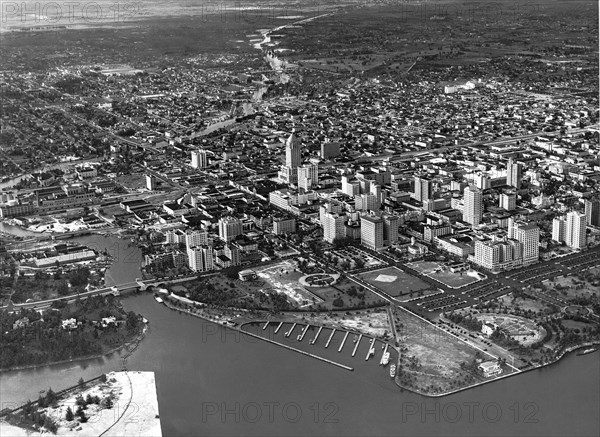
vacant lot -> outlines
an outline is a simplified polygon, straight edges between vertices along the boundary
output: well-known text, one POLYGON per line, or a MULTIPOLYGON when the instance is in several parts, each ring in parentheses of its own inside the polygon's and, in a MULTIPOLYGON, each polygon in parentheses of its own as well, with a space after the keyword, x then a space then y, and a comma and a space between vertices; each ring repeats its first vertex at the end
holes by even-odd
POLYGON ((368 283, 382 290, 392 296, 399 296, 409 294, 414 291, 418 291, 430 288, 428 284, 416 277, 406 273, 395 267, 391 267, 372 271, 366 272, 359 275, 368 283))

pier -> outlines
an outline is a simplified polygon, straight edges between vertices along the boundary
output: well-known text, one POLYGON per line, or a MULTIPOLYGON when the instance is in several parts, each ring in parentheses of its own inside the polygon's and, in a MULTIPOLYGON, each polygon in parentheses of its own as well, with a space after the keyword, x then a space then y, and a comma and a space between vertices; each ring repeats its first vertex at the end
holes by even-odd
POLYGON ((347 331, 338 350, 338 352, 341 352, 342 349, 349 334, 349 332, 347 331))
POLYGON ((299 341, 302 341, 304 337, 310 326, 311 325, 307 325, 302 332, 299 338, 299 341))
POLYGON ((372 354, 373 356, 375 352, 374 346, 375 340, 375 338, 372 338, 370 343, 368 351, 366 356, 365 361, 369 361, 368 360, 372 354))
POLYGON ((244 334, 249 335, 256 338, 273 344, 302 354, 325 362, 333 365, 337 366, 346 370, 353 371, 353 368, 340 363, 309 353, 295 348, 275 341, 270 339, 265 338, 253 333, 241 330, 244 334))
POLYGON ((294 323, 292 327, 290 329, 285 335, 285 337, 289 337, 296 326, 297 324, 298 323, 294 323))
POLYGON ((321 325, 318 330, 315 336, 311 342, 309 343, 312 345, 314 345, 316 342, 323 328, 321 325))
POLYGON ((355 345, 354 349, 352 353, 352 357, 354 357, 356 353, 361 340, 363 336, 361 333, 355 345))
POLYGON ((281 327, 282 327, 283 323, 284 322, 280 322, 276 329, 275 329, 274 333, 277 334, 281 327))
POLYGON ((267 321, 263 327, 262 329, 264 330, 268 327, 269 323, 269 321, 267 321))
POLYGON ((329 348, 328 347, 336 331, 336 329, 334 328, 328 339, 326 343, 325 348, 329 348))
POLYGON ((384 365, 383 361, 384 359, 384 357, 387 352, 389 346, 390 345, 386 343, 385 346, 384 351, 380 360, 380 365, 384 365))

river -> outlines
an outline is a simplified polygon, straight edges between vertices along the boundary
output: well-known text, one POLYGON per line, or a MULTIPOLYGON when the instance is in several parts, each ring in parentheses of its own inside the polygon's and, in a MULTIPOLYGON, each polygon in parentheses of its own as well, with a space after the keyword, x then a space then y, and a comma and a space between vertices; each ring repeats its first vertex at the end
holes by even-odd
MULTIPOLYGON (((600 431, 600 352, 579 357, 571 354, 555 365, 502 380, 440 399, 432 399, 402 391, 394 386, 384 370, 372 361, 364 362, 366 343, 362 344, 355 358, 339 353, 331 345, 325 356, 355 368, 351 372, 169 309, 157 303, 150 294, 143 293, 122 299, 125 309, 143 314, 150 322, 150 329, 140 346, 128 360, 128 369, 155 371, 163 434, 171 436, 186 435, 399 435, 423 436, 439 434, 465 436, 508 435, 598 435, 600 431)), ((40 391, 51 387, 56 390, 75 384, 81 377, 87 379, 112 370, 120 370, 119 352, 107 357, 0 374, 1 409, 36 397, 40 391)), ((88 236, 71 240, 115 251, 119 254, 111 271, 111 282, 128 282, 139 274, 139 250, 128 246, 128 241, 112 237, 88 236)), ((319 348, 307 344, 313 333, 309 332, 302 344, 303 349, 319 348)), ((254 332, 261 333, 261 328, 253 327, 254 332)), ((273 335, 271 326, 266 332, 273 335)))

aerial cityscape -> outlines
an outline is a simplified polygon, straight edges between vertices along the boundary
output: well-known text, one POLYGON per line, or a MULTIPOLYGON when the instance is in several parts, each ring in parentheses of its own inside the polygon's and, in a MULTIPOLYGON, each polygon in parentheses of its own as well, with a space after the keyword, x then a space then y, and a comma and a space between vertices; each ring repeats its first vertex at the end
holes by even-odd
POLYGON ((600 432, 600 147, 598 1, 566 0, 477 2, 470 0, 251 0, 243 1, 47 2, 27 1, 1 3, 0 26, 0 435, 137 436, 326 436, 446 435, 477 436, 598 436, 600 432))

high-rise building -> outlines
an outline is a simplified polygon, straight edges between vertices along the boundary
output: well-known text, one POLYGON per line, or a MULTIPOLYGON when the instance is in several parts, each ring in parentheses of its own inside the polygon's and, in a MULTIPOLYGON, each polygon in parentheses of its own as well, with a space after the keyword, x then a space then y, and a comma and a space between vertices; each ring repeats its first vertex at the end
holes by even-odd
POLYGON ((399 217, 394 215, 388 214, 383 214, 383 233, 384 245, 392 245, 398 242, 398 237, 399 217))
POLYGON ((522 172, 522 167, 520 163, 516 162, 511 158, 508 162, 507 167, 507 185, 519 188, 521 184, 522 172))
POLYGON ((508 211, 511 211, 516 209, 516 194, 512 193, 504 193, 499 196, 499 206, 504 209, 508 211))
POLYGON ((414 178, 414 199, 420 202, 424 200, 429 200, 432 196, 432 185, 430 180, 428 179, 416 176, 414 178))
POLYGON ((478 189, 473 187, 467 187, 464 191, 464 203, 463 220, 473 226, 477 226, 481 223, 483 212, 483 196, 482 191, 478 189))
POLYGON ((588 226, 600 226, 600 197, 592 199, 585 199, 585 209, 586 221, 588 226))
POLYGON ((146 187, 149 191, 153 191, 156 189, 157 185, 156 181, 156 177, 150 174, 146 174, 146 187))
POLYGON ((523 265, 529 265, 538 262, 539 258, 539 238, 540 232, 538 226, 532 223, 516 222, 509 220, 509 238, 513 238, 519 241, 523 246, 523 265), (512 233, 510 228, 512 224, 512 233))
POLYGON ((276 235, 280 235, 294 233, 296 232, 296 219, 294 218, 279 217, 273 219, 273 233, 276 235))
POLYGON ((318 169, 318 165, 308 164, 298 168, 298 188, 302 188, 306 191, 310 190, 312 187, 318 185, 319 180, 318 169))
POLYGON ((234 217, 224 217, 219 220, 218 224, 219 232, 219 236, 222 240, 227 241, 231 241, 243 233, 242 221, 234 217))
POLYGON ((202 168, 206 168, 208 165, 208 159, 206 150, 200 149, 191 152, 191 166, 196 169, 202 168))
POLYGON ((361 244, 372 250, 381 250, 384 246, 383 236, 384 232, 384 223, 382 218, 375 216, 363 215, 365 216, 361 216, 361 244))
POLYGON ((489 270, 495 271, 513 268, 522 265, 523 257, 523 244, 513 239, 505 241, 483 241, 477 240, 475 243, 475 251, 473 258, 475 263, 489 270))
POLYGON ((345 237, 345 216, 336 213, 326 212, 324 215, 322 224, 323 228, 323 239, 332 244, 334 240, 345 237))
POLYGON ((185 233, 185 242, 187 248, 192 248, 198 246, 209 245, 209 241, 208 232, 204 230, 199 231, 190 231, 185 233))
POLYGON ((342 192, 347 195, 353 197, 356 195, 360 194, 360 183, 354 176, 346 175, 342 175, 342 192))
POLYGON ((377 195, 373 194, 363 194, 355 197, 355 206, 356 210, 368 212, 366 211, 376 211, 380 209, 381 204, 377 195))
POLYGON ((563 216, 553 218, 552 235, 552 240, 556 241, 560 243, 564 242, 566 237, 566 218, 563 216))
POLYGON ((213 256, 212 247, 204 246, 195 246, 197 247, 187 248, 188 262, 189 269, 195 272, 214 270, 213 256))
POLYGON ((293 130, 286 142, 286 160, 279 173, 279 178, 286 183, 296 185, 298 182, 298 168, 301 163, 301 153, 302 149, 300 141, 295 134, 295 130, 293 130))
POLYGON ((572 211, 567 214, 566 225, 565 240, 567 245, 572 248, 577 249, 585 248, 587 245, 587 240, 586 229, 587 225, 586 220, 586 215, 575 211, 572 211))

